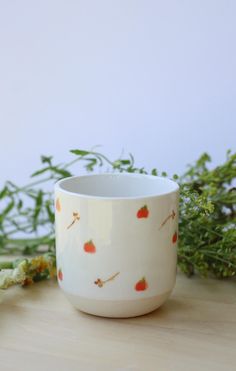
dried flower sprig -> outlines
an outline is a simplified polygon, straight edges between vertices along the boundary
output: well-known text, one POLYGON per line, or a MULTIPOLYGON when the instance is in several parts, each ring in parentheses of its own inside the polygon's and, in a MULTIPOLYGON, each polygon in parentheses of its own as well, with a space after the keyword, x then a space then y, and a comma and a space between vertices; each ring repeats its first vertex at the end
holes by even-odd
POLYGON ((7 262, 0 263, 0 289, 6 289, 16 284, 20 284, 22 286, 26 286, 31 284, 45 279, 52 278, 56 275, 56 264, 55 255, 51 253, 46 253, 43 255, 37 256, 33 258, 26 258, 18 259, 12 262, 7 262))

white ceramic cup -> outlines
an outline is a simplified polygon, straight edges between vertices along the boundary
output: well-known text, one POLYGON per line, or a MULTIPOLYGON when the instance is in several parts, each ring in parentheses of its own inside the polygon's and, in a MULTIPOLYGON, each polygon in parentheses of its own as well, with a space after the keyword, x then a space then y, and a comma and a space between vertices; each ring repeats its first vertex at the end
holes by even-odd
POLYGON ((58 277, 59 285, 73 305, 82 311, 96 315, 110 317, 129 317, 141 315, 153 311, 166 301, 174 286, 176 277, 177 246, 178 232, 178 207, 179 187, 175 182, 166 178, 140 174, 118 173, 107 173, 66 178, 56 183, 55 190, 56 236, 56 248, 58 277))

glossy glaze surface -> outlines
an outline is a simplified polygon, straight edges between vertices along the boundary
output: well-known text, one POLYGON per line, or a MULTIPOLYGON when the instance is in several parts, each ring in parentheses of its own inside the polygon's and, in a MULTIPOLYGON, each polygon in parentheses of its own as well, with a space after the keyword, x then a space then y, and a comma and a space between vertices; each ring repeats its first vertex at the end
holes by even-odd
MULTIPOLYGON (((172 191, 168 190, 167 194, 160 194, 143 197, 109 198, 85 196, 78 193, 70 192, 62 188, 59 183, 56 187, 55 195, 56 215, 56 237, 57 261, 59 284, 67 293, 90 299, 103 300, 134 300, 154 297, 172 290, 175 282, 178 232, 178 188, 172 191)), ((81 178, 70 178, 79 183, 81 178)), ((95 181, 91 175, 89 181, 95 181)), ((129 182, 129 176, 125 181, 129 182)), ((96 183, 92 186, 96 188, 96 183)))

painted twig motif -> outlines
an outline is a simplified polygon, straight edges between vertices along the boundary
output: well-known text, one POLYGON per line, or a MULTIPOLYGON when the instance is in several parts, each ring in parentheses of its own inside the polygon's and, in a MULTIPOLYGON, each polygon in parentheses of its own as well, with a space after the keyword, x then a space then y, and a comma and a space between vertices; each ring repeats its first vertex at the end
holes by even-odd
POLYGON ((80 220, 80 216, 78 212, 73 212, 73 221, 69 224, 71 225, 67 226, 67 229, 71 228, 75 223, 75 222, 80 220))
POLYGON ((162 223, 159 228, 159 231, 171 218, 173 220, 175 218, 176 214, 174 210, 171 211, 173 212, 169 215, 168 216, 162 223))
POLYGON ((116 276, 117 277, 120 273, 121 272, 117 272, 117 273, 108 278, 109 279, 103 280, 99 278, 95 281, 94 280, 94 284, 95 284, 99 287, 101 288, 102 287, 108 282, 114 280, 116 276))

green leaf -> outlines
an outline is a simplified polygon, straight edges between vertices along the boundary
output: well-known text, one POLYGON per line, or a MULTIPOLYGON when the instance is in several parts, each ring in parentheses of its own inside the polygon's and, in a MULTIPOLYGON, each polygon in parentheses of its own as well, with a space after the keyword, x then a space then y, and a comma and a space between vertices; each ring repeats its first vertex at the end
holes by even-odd
POLYGON ((83 156, 87 156, 85 155, 91 154, 91 152, 83 150, 76 149, 74 150, 70 150, 70 152, 76 155, 83 156))
POLYGON ((97 159, 95 158, 87 158, 86 161, 88 161, 88 164, 86 165, 85 166, 88 172, 89 171, 93 171, 95 166, 96 166, 97 162, 97 159))
POLYGON ((4 198, 6 196, 7 196, 9 191, 7 186, 5 186, 0 192, 0 200, 4 198))
POLYGON ((0 216, 3 217, 4 217, 9 214, 12 209, 14 208, 15 204, 14 200, 12 199, 6 207, 2 212, 0 216))
POLYGON ((54 223, 55 220, 54 213, 52 210, 52 204, 51 206, 49 199, 47 202, 46 200, 45 206, 47 213, 48 216, 51 223, 54 223))
POLYGON ((119 169, 121 165, 121 161, 119 160, 115 160, 117 161, 114 161, 112 165, 114 169, 119 169))
POLYGON ((34 177, 49 171, 55 174, 58 174, 62 176, 63 177, 70 177, 71 175, 71 173, 67 170, 54 166, 48 166, 48 167, 41 169, 35 172, 30 176, 33 177, 34 177))
POLYGON ((37 223, 39 215, 42 209, 43 199, 43 191, 41 190, 39 190, 38 194, 35 200, 35 207, 32 218, 33 218, 33 230, 35 231, 37 228, 37 223))
POLYGON ((205 153, 204 152, 198 160, 197 159, 196 166, 199 167, 205 167, 205 166, 207 162, 211 162, 211 156, 210 158, 209 154, 205 153))
POLYGON ((46 156, 42 155, 41 157, 41 161, 42 163, 46 163, 50 165, 51 167, 53 156, 46 156))
POLYGON ((18 211, 22 209, 23 205, 23 201, 20 199, 17 204, 17 209, 18 211))
POLYGON ((50 170, 53 172, 62 176, 63 177, 68 177, 72 176, 71 172, 69 172, 69 171, 62 168, 54 167, 56 166, 52 166, 51 165, 50 170))
POLYGON ((155 167, 153 170, 152 168, 151 174, 155 176, 159 175, 158 174, 157 170, 155 167))
POLYGON ((35 173, 31 174, 31 177, 34 177, 44 173, 50 170, 51 168, 52 167, 48 166, 46 167, 34 172, 35 173))
POLYGON ((130 160, 126 159, 128 160, 125 159, 124 160, 120 160, 120 163, 123 165, 130 165, 130 160))
POLYGON ((0 270, 9 269, 13 269, 13 262, 6 261, 4 262, 0 262, 0 270))

